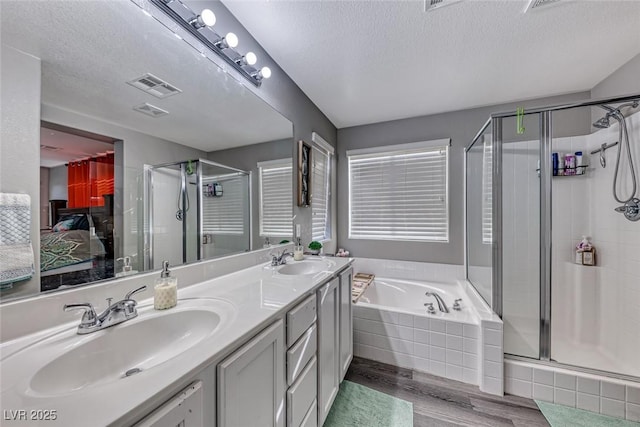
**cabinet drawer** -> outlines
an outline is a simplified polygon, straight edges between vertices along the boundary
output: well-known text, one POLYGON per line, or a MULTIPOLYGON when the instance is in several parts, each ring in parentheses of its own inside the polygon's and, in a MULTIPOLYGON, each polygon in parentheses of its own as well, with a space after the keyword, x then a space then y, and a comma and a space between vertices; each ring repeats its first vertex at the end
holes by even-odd
POLYGON ((314 400, 314 401, 308 411, 300 426, 301 427, 317 427, 317 400, 314 400))
POLYGON ((293 386, 287 392, 287 426, 300 426, 308 411, 317 396, 317 360, 314 356, 293 386))
POLYGON ((316 299, 314 295, 312 295, 287 313, 287 347, 292 346, 298 339, 316 320, 316 299))
POLYGON ((317 328, 315 324, 313 324, 292 347, 287 352, 287 382, 290 386, 295 382, 299 375, 312 357, 316 354, 317 346, 317 328))

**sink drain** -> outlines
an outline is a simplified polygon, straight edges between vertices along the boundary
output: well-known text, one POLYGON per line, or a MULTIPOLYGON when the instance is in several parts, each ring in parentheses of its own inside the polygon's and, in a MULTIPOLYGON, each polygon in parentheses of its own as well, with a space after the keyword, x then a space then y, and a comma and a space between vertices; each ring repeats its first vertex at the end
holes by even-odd
POLYGON ((132 376, 142 371, 140 368, 134 368, 127 370, 124 374, 123 378, 126 377, 132 376))

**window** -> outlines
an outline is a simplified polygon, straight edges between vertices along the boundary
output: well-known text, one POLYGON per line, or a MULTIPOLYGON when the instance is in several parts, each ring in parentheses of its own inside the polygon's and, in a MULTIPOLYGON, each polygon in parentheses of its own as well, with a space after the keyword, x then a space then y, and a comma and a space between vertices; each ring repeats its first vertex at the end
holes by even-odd
POLYGON ((288 237, 293 235, 292 218, 293 208, 292 193, 293 195, 292 159, 283 159, 258 163, 259 175, 259 214, 260 236, 265 237, 288 237))
POLYGON ((489 138, 484 140, 483 146, 482 181, 482 242, 485 244, 492 244, 492 206, 493 202, 492 195, 492 170, 493 154, 491 137, 489 134, 489 138))
POLYGON ((448 209, 448 155, 450 139, 439 140, 357 150, 347 151, 349 174, 349 239, 399 240, 447 242, 449 232, 448 209))
POLYGON ((331 160, 334 150, 324 139, 314 132, 311 139, 314 143, 312 153, 312 175, 311 180, 312 184, 312 240, 323 242, 331 239, 330 216, 330 182, 331 160))
POLYGON ((248 201, 249 197, 246 183, 248 178, 244 175, 232 174, 228 176, 220 176, 203 178, 203 186, 219 184, 223 192, 222 197, 203 197, 203 232, 206 234, 223 235, 241 235, 245 234, 245 218, 248 217, 248 201))

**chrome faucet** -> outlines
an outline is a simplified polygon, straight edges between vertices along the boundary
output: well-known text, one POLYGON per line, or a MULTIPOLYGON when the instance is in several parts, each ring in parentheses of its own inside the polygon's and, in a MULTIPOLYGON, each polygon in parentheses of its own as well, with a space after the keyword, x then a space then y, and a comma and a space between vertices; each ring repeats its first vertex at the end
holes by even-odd
POLYGON ((293 253, 283 250, 282 254, 278 255, 276 251, 276 255, 271 254, 272 258, 271 262, 271 266, 278 266, 286 264, 286 257, 288 256, 293 257, 293 253))
POLYGON ((145 285, 126 294, 125 299, 112 304, 112 298, 107 298, 108 306, 101 314, 97 315, 92 304, 88 303, 70 304, 64 305, 63 310, 68 311, 76 309, 81 309, 85 310, 77 330, 77 334, 86 334, 110 327, 134 318, 138 315, 137 310, 137 302, 131 296, 146 289, 145 285))
POLYGON ((425 295, 428 296, 433 296, 436 300, 440 311, 445 313, 449 313, 449 310, 446 304, 439 294, 435 292, 426 292, 425 295))

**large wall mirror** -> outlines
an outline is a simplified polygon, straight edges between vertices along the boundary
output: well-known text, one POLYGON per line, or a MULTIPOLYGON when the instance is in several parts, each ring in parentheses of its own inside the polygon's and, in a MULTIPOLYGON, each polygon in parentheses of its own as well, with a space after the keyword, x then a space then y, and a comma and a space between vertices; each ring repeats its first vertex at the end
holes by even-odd
MULTIPOLYGON (((27 100, 40 106, 40 129, 31 144, 40 144, 40 191, 31 193, 31 204, 39 204, 39 215, 31 215, 40 236, 31 233, 36 266, 32 279, 6 284, 0 292, 1 301, 157 269, 164 258, 177 265, 262 248, 266 240, 273 244, 292 237, 293 130, 292 123, 152 16, 131 1, 67 2, 47 2, 1 1, 1 49, 40 58, 40 99, 27 100)), ((17 68, 3 77, 3 85, 10 84, 9 76, 22 71, 17 68)), ((3 71, 21 65, 17 62, 3 64, 3 71)), ((3 145, 3 156, 18 155, 3 145)))

